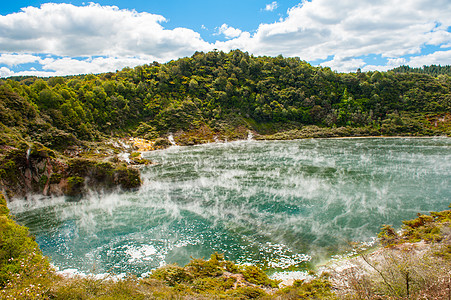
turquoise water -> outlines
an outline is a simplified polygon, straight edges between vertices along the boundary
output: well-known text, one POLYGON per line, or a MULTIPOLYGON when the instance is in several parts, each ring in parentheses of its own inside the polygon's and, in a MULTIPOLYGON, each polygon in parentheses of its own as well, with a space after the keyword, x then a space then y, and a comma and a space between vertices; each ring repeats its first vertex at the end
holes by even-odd
POLYGON ((208 257, 215 251, 224 253, 226 258, 242 263, 252 263, 278 270, 293 270, 305 267, 308 261, 315 263, 347 250, 349 241, 363 242, 368 241, 377 234, 382 224, 401 225, 401 220, 415 217, 417 212, 426 212, 446 209, 451 202, 451 138, 412 139, 408 138, 366 138, 362 139, 317 139, 267 142, 247 141, 213 144, 190 147, 176 147, 144 154, 158 164, 142 170, 144 183, 141 189, 133 192, 101 194, 92 194, 78 202, 68 202, 63 198, 16 200, 9 204, 18 221, 29 227, 43 251, 61 269, 76 269, 83 272, 100 273, 104 272, 141 274, 168 263, 186 264, 193 257, 208 257))

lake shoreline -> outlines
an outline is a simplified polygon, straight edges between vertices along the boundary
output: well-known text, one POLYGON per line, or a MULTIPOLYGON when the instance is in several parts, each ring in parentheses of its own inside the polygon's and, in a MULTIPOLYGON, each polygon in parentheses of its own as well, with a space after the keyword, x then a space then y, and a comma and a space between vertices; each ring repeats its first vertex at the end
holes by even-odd
MULTIPOLYGON (((451 137, 446 135, 422 136, 403 135, 391 136, 387 135, 381 136, 382 135, 362 136, 350 136, 328 137, 307 137, 287 139, 279 139, 265 138, 265 136, 256 135, 254 138, 250 139, 246 138, 247 139, 224 140, 226 141, 221 140, 203 143, 194 144, 186 145, 181 145, 177 144, 169 145, 165 148, 153 149, 152 147, 153 143, 151 140, 147 140, 140 138, 141 142, 145 144, 147 149, 145 150, 140 150, 140 145, 134 145, 133 141, 132 144, 137 152, 145 153, 148 152, 165 150, 175 146, 178 147, 189 147, 206 145, 215 144, 223 144, 237 142, 258 141, 287 141, 304 140, 308 140, 349 139, 414 139, 429 139, 433 138, 442 139, 440 138, 446 139, 451 137)), ((136 138, 130 138, 131 140, 136 138)))

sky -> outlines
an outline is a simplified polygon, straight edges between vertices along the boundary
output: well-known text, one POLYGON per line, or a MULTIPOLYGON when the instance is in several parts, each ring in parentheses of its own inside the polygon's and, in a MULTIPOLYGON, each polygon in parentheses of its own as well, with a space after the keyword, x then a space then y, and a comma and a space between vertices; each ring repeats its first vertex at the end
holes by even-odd
POLYGON ((108 72, 158 61, 162 63, 191 55, 197 51, 221 50, 225 52, 237 49, 256 55, 298 57, 316 66, 328 67, 339 72, 371 71, 376 70, 385 71, 401 65, 416 67, 434 64, 451 65, 451 0, 305 0, 301 1, 287 0, 272 1, 256 0, 155 0, 139 1, 135 0, 87 2, 79 1, 61 1, 49 2, 41 1, 3 0, 0 6, 0 77, 27 75, 56 76, 108 72))

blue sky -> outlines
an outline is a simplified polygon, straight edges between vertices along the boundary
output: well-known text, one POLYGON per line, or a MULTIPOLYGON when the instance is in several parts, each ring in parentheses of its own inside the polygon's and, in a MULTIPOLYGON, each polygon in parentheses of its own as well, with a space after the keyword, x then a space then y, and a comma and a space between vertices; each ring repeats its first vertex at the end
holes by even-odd
POLYGON ((329 0, 291 1, 232 0, 224 1, 187 0, 145 1, 101 1, 93 2, 73 1, 51 2, 18 0, 2 3, 0 11, 0 76, 25 75, 47 76, 105 72, 155 61, 164 62, 186 56, 190 56, 196 51, 207 51, 218 49, 227 52, 234 49, 240 49, 255 55, 272 55, 297 56, 315 65, 328 66, 337 71, 352 72, 359 68, 363 70, 385 70, 405 64, 416 67, 433 64, 451 64, 451 0, 382 0, 378 1, 368 0, 343 1, 329 0))

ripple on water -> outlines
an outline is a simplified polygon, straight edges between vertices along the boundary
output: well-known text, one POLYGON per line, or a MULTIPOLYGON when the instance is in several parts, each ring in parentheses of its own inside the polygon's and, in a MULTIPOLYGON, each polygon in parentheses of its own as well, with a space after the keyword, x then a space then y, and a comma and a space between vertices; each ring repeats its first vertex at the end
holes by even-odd
MULTIPOLYGON (((16 200, 8 204, 19 222, 29 227, 44 252, 60 268, 100 274, 105 272, 142 274, 167 263, 187 264, 191 256, 208 258, 214 251, 224 253, 226 258, 242 263, 253 263, 275 270, 300 272, 306 265, 345 252, 349 241, 368 241, 375 236, 382 224, 400 225, 400 220, 415 217, 417 212, 446 209, 451 200, 451 139, 413 139, 405 138, 369 139, 326 139, 264 142, 248 141, 214 144, 192 147, 172 147, 166 150, 146 153, 146 157, 159 163, 143 170, 144 184, 140 190, 132 192, 89 195, 79 202, 66 203, 64 198, 47 198, 31 197, 27 200, 16 200)), ((289 273, 285 276, 300 276, 300 273, 289 273)))

